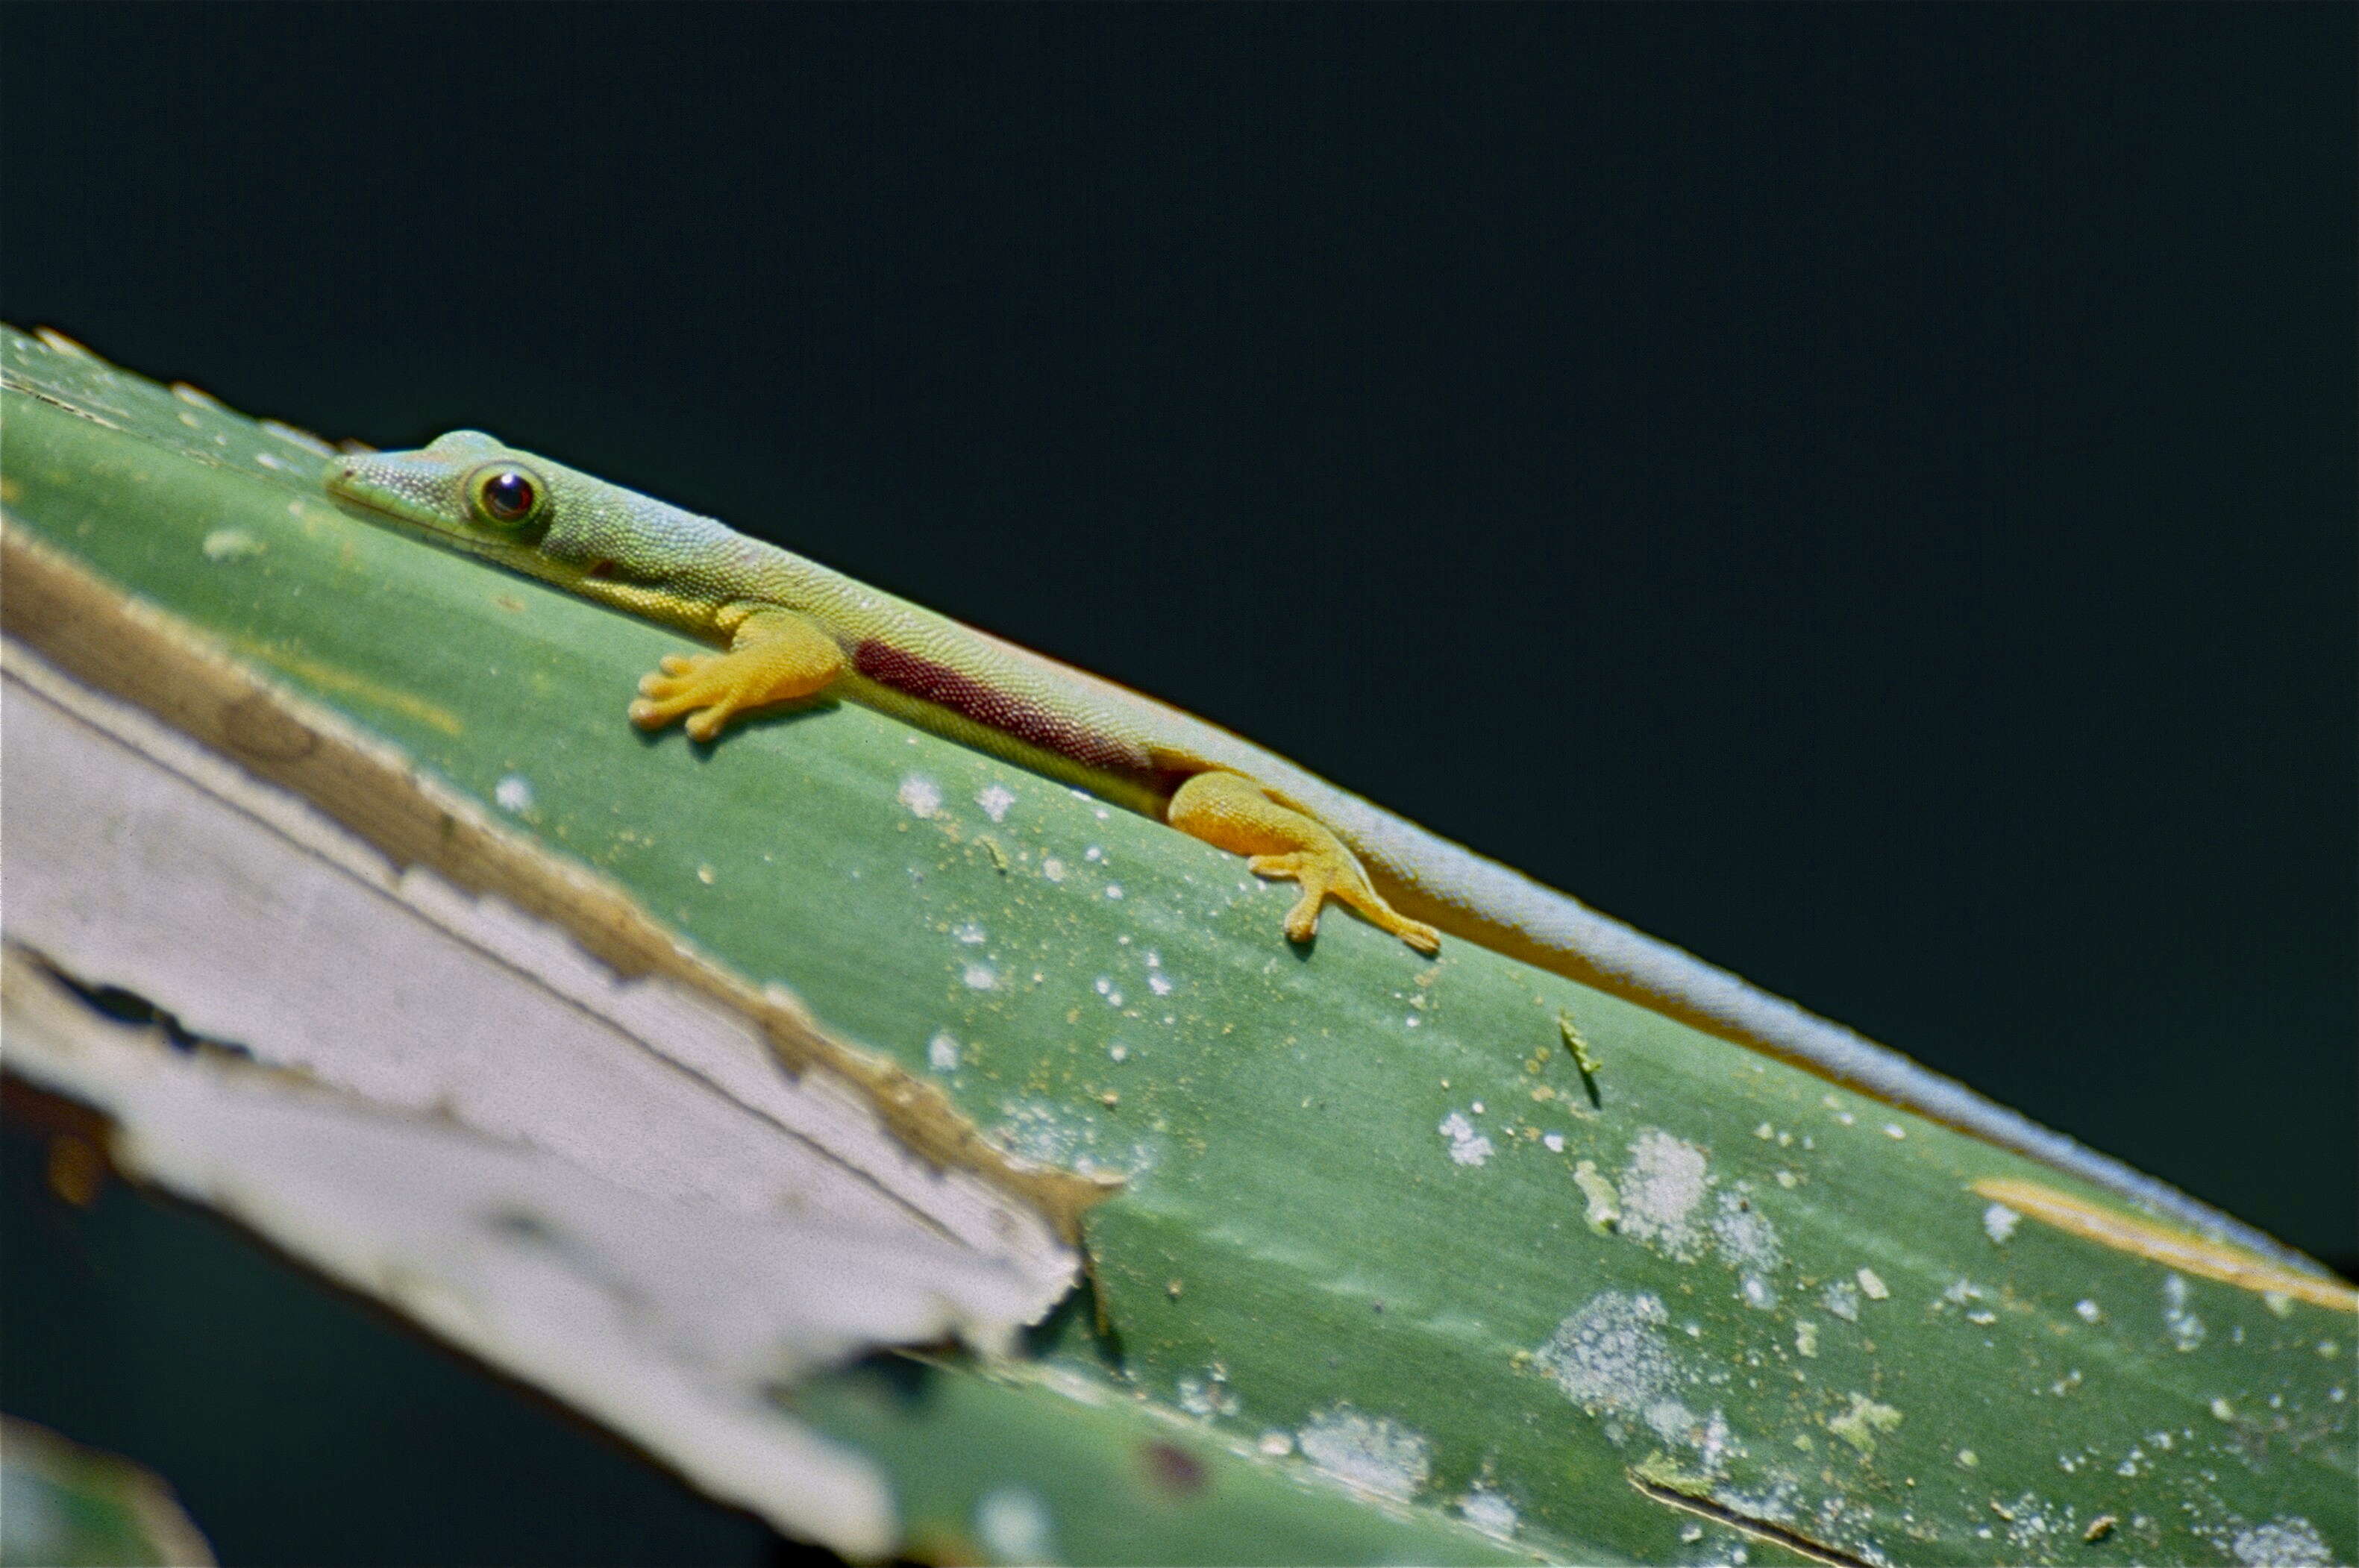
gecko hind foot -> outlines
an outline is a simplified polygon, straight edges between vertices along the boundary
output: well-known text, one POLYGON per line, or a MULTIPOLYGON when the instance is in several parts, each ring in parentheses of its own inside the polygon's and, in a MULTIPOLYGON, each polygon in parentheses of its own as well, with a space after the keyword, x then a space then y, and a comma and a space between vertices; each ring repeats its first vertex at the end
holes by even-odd
POLYGON ((1302 893, 1285 920, 1287 939, 1304 943, 1314 939, 1323 905, 1331 898, 1351 907, 1373 923, 1428 956, 1440 949, 1436 929, 1400 914, 1375 890, 1359 861, 1332 831, 1313 818, 1272 798, 1265 789, 1240 774, 1212 771, 1190 777, 1174 796, 1165 814, 1170 825, 1218 847, 1248 856, 1248 869, 1258 877, 1298 881, 1302 893))

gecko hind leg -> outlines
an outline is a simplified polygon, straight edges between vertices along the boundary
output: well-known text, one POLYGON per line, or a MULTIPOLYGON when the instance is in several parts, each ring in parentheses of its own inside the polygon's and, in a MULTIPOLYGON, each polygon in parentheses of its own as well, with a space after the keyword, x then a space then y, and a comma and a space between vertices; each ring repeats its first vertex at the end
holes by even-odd
POLYGON ((1288 940, 1304 943, 1314 938, 1322 905, 1331 898, 1355 909, 1375 925, 1427 955, 1439 951, 1439 933, 1430 926, 1402 916, 1375 890, 1358 860, 1332 830, 1309 815, 1277 800, 1262 787, 1241 774, 1214 770, 1197 774, 1185 780, 1168 806, 1165 816, 1170 826, 1224 850, 1249 856, 1248 868, 1258 877, 1298 881, 1302 894, 1284 921, 1288 940))
POLYGON ((658 670, 639 681, 639 699, 631 703, 628 716, 639 728, 659 728, 685 713, 687 733, 697 741, 712 741, 735 713, 815 693, 834 681, 846 667, 843 652, 832 637, 809 619, 786 610, 767 609, 751 612, 737 623, 728 653, 665 656, 658 670))

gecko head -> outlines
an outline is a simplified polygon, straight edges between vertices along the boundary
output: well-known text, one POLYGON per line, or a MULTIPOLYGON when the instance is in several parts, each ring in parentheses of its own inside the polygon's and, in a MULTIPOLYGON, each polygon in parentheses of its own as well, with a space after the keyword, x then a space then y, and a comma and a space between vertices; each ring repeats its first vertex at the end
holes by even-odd
POLYGON ((501 556, 530 548, 551 522, 556 490, 549 464, 478 430, 451 431, 416 452, 346 455, 330 466, 324 484, 331 497, 372 516, 405 525, 451 547, 473 553, 501 556))

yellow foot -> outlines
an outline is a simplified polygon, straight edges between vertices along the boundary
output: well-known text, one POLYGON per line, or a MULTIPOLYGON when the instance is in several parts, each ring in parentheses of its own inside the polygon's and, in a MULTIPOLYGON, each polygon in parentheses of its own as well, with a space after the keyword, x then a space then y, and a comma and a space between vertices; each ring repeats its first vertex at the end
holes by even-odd
POLYGON ((1380 928, 1428 955, 1439 951, 1439 933, 1430 926, 1404 917, 1374 890, 1361 864, 1330 829, 1310 816, 1279 802, 1260 786, 1240 774, 1210 770, 1190 778, 1174 796, 1166 812, 1169 824, 1216 846, 1249 856, 1248 868, 1258 877, 1298 881, 1302 893, 1284 922, 1288 940, 1306 943, 1315 936, 1321 911, 1329 898, 1349 906, 1380 928))
POLYGON ((661 659, 659 671, 643 677, 628 716, 640 728, 656 729, 686 713, 686 733, 698 741, 712 741, 736 713, 813 693, 836 680, 845 662, 841 648, 824 631, 792 612, 767 610, 747 615, 737 626, 731 649, 727 654, 671 655, 661 659))

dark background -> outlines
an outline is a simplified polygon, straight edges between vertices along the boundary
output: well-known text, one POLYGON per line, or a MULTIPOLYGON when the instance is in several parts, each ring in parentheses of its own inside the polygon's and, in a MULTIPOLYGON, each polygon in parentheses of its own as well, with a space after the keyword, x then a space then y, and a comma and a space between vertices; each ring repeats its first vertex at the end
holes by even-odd
MULTIPOLYGON (((466 423, 670 499, 1206 714, 1393 807, 1858 1029, 2352 1269, 2359 1247, 2354 1159, 2354 43, 2353 7, 930 9, 12 6, 0 23, 0 317, 59 327, 134 370, 192 381, 239 408, 394 447, 466 423)), ((373 1372, 353 1388, 251 1349, 280 1395, 237 1410, 240 1443, 341 1410, 359 1457, 231 1465, 171 1434, 171 1356, 141 1386, 60 1370, 118 1356, 113 1317, 61 1306, 122 1225, 201 1225, 118 1195, 88 1214, 41 1212, 38 1172, 16 1166, 5 1404, 159 1465, 225 1550, 247 1561, 480 1560, 587 1559, 580 1541, 516 1526, 529 1507, 579 1525, 590 1486, 549 1420, 546 1486, 518 1485, 487 1458, 429 1483, 519 1537, 402 1536, 384 1488, 429 1486, 373 1372)), ((450 1422, 449 1443, 478 1443, 511 1413, 450 1422)))

